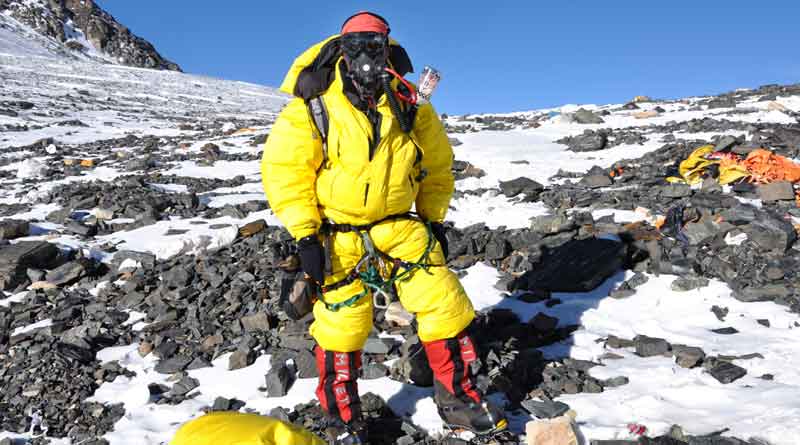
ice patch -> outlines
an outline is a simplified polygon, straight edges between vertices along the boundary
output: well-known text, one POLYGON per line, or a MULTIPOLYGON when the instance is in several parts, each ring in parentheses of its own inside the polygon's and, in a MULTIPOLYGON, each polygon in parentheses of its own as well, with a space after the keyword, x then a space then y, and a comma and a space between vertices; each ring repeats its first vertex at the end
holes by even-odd
POLYGON ((20 162, 17 168, 17 178, 22 179, 32 178, 39 177, 43 176, 46 166, 41 162, 35 159, 31 158, 20 162))
POLYGON ((52 326, 52 319, 44 319, 37 322, 26 326, 17 328, 11 333, 11 337, 13 337, 25 333, 30 332, 35 330, 52 326))

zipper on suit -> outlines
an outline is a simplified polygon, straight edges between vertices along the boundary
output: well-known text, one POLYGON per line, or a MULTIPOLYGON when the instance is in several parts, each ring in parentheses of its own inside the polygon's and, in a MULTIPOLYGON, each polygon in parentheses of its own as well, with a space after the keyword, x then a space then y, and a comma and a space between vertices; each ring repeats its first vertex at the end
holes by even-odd
POLYGON ((369 183, 367 183, 365 189, 364 198, 364 202, 363 204, 366 208, 368 195, 369 189, 369 183))
POLYGON ((382 114, 376 110, 369 108, 366 114, 369 121, 372 127, 372 138, 369 142, 369 153, 368 158, 371 163, 375 151, 381 139, 381 132, 382 114))

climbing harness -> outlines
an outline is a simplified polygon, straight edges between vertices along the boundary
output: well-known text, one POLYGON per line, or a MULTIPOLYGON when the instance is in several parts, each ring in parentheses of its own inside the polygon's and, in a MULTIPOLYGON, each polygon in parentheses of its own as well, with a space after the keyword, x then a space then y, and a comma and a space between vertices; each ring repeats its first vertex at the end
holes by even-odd
POLYGON ((396 297, 395 283, 409 279, 413 273, 420 269, 428 273, 431 267, 446 267, 446 264, 431 264, 430 259, 430 254, 433 250, 436 242, 429 222, 424 222, 427 233, 427 242, 425 250, 417 261, 407 261, 393 257, 379 250, 375 245, 369 233, 370 229, 386 221, 401 219, 415 219, 422 221, 409 212, 397 215, 392 215, 370 224, 362 225, 338 224, 325 222, 319 231, 328 239, 336 232, 357 232, 361 240, 365 252, 351 271, 342 279, 329 285, 321 286, 321 291, 318 296, 329 311, 336 312, 342 308, 352 306, 372 292, 374 307, 384 310, 396 297), (358 280, 363 284, 363 291, 339 303, 327 303, 322 295, 350 284, 358 280))

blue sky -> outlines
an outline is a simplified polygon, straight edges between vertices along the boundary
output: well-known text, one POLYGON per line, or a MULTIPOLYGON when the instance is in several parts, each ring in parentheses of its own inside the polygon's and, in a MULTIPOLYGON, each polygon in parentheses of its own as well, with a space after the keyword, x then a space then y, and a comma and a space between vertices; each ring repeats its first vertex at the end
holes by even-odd
POLYGON ((443 71, 443 81, 433 100, 439 111, 453 114, 520 111, 572 103, 600 103, 623 102, 637 95, 670 98, 716 93, 766 84, 800 82, 800 61, 797 50, 800 40, 800 1, 680 0, 657 2, 620 0, 616 1, 416 1, 370 2, 346 0, 297 2, 250 0, 219 2, 183 0, 98 0, 99 4, 137 34, 150 40, 165 56, 180 64, 187 72, 278 86, 294 57, 310 45, 338 31, 343 20, 357 10, 370 9, 386 17, 392 27, 392 35, 407 48, 418 70, 427 63, 443 71))

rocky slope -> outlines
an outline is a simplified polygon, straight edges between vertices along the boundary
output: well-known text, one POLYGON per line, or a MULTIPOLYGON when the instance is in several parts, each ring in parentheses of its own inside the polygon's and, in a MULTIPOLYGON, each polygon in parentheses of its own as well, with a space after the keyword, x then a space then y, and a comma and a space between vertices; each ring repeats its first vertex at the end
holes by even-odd
MULTIPOLYGON (((794 445, 798 436, 800 385, 800 259, 798 194, 793 184, 718 186, 712 168, 701 185, 669 184, 666 179, 693 150, 708 143, 727 153, 745 155, 762 146, 795 160, 800 156, 800 86, 738 90, 721 96, 541 110, 503 115, 458 116, 445 119, 455 150, 456 191, 448 217, 449 266, 456 270, 480 315, 472 327, 480 349, 481 389, 507 411, 513 436, 522 436, 526 422, 556 417, 573 408, 581 435, 599 445, 794 445), (657 217, 668 215, 669 224, 656 227, 657 217)), ((269 88, 237 82, 64 59, 30 60, 26 38, 9 47, 22 53, 0 55, 0 247, 0 438, 15 438, 25 443, 138 445, 167 443, 179 424, 206 411, 235 409, 274 415, 318 431, 320 410, 314 396, 316 378, 307 319, 294 323, 277 307, 283 261, 295 247, 262 196, 259 168, 260 150, 286 97, 269 88)), ((396 307, 375 313, 375 330, 367 341, 360 389, 374 444, 435 444, 447 437, 431 399, 431 376, 408 316, 396 307)))
POLYGON ((133 33, 101 8, 92 0, 0 0, 0 14, 5 14, 30 27, 42 35, 55 39, 71 51, 91 55, 118 64, 146 68, 180 71, 179 66, 161 56, 151 43, 133 33))

